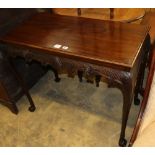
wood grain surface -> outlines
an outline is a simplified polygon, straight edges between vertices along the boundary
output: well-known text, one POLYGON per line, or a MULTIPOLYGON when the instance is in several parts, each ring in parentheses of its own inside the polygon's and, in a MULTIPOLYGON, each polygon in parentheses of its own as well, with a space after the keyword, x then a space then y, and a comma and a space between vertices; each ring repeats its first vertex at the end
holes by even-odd
POLYGON ((64 56, 71 58, 83 60, 87 61, 91 63, 95 63, 100 65, 111 66, 111 65, 118 69, 129 70, 132 68, 137 57, 141 46, 149 30, 148 26, 134 24, 130 24, 118 22, 106 21, 101 20, 78 17, 74 17, 57 15, 53 15, 49 13, 38 13, 37 15, 33 16, 28 20, 23 23, 22 26, 20 25, 10 32, 3 38, 0 40, 6 43, 10 43, 15 45, 34 48, 48 53, 49 54, 64 56), (59 48, 54 48, 57 44, 62 46, 59 48), (62 48, 67 45, 67 50, 62 48))

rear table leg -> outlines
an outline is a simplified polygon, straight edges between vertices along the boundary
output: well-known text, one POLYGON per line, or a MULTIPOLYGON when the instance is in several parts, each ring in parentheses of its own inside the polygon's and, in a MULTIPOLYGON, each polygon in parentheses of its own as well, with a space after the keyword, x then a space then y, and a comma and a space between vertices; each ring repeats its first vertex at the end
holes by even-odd
POLYGON ((96 87, 99 87, 99 83, 101 79, 101 76, 100 75, 96 75, 95 79, 96 83, 96 87))
POLYGON ((55 76, 55 82, 60 82, 61 78, 60 80, 57 70, 52 67, 50 67, 53 72, 55 76))
POLYGON ((138 75, 138 77, 135 90, 134 103, 135 105, 139 105, 140 103, 140 99, 138 98, 138 94, 142 95, 142 97, 144 93, 143 84, 144 77, 145 71, 145 67, 146 69, 149 54, 150 48, 150 38, 148 35, 148 39, 145 41, 147 41, 146 44, 146 48, 143 50, 145 50, 144 53, 145 51, 144 59, 141 64, 140 67, 138 75))
POLYGON ((78 71, 78 77, 80 82, 82 82, 83 72, 84 71, 78 71))

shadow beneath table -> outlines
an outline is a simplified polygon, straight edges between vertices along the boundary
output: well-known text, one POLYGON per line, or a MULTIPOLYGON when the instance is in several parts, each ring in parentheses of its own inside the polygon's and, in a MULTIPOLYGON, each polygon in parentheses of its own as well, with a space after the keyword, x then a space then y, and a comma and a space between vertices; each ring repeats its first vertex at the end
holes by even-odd
MULTIPOLYGON (((86 111, 92 114, 98 115, 100 116, 119 123, 121 124, 122 111, 123 99, 122 94, 120 90, 116 88, 107 88, 106 84, 101 82, 100 87, 96 87, 95 84, 91 84, 86 82, 86 80, 85 80, 81 83, 79 82, 77 77, 73 78, 69 78, 65 75, 61 75, 61 79, 60 83, 56 83, 52 78, 53 78, 53 73, 49 72, 48 72, 40 82, 40 84, 36 86, 35 90, 40 91, 39 95, 42 97, 45 102, 43 103, 46 103, 46 101, 54 101, 60 104, 66 105, 69 106, 75 106, 75 107, 80 109, 81 110, 86 111)), ((134 106, 136 105, 132 105, 132 106, 129 117, 128 124, 129 127, 133 127, 135 123, 137 115, 137 107, 134 106)), ((33 91, 33 93, 37 94, 38 92, 33 91)))

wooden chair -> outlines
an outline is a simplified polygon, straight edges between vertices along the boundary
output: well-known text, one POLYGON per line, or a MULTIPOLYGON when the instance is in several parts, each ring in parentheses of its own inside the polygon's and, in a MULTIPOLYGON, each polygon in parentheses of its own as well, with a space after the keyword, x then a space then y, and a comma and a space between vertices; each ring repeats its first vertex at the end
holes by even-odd
MULTIPOLYGON (((107 16, 103 15, 103 18, 101 18, 102 16, 101 14, 99 18, 97 14, 95 15, 97 16, 92 16, 93 19, 94 18, 109 20, 118 21, 129 23, 135 22, 140 20, 145 16, 146 10, 147 9, 131 9, 133 8, 127 9, 119 9, 109 8, 109 16, 107 16)), ((91 11, 92 10, 94 9, 88 9, 86 10, 91 10, 89 11, 83 11, 83 12, 82 14, 82 10, 81 8, 77 8, 77 15, 80 16, 84 17, 86 16, 91 17, 91 16, 92 15, 87 13, 91 11), (85 15, 86 14, 88 15, 85 15)))

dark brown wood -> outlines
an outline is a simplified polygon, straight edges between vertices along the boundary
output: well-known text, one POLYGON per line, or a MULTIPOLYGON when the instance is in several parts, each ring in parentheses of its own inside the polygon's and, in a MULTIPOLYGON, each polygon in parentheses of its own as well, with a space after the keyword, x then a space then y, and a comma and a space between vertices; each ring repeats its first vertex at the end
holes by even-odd
POLYGON ((79 78, 79 82, 82 82, 83 72, 84 71, 78 71, 77 73, 79 78))
POLYGON ((139 73, 137 81, 137 86, 136 84, 135 92, 134 101, 135 105, 139 105, 140 103, 140 99, 138 98, 138 94, 142 95, 142 93, 141 93, 143 90, 143 82, 144 78, 143 78, 145 73, 145 69, 143 69, 147 67, 146 64, 147 66, 147 62, 150 52, 150 50, 148 53, 148 49, 151 49, 150 44, 150 38, 149 38, 147 43, 146 44, 146 49, 143 49, 147 52, 144 52, 144 58, 141 63, 140 70, 139 68, 139 73))
POLYGON ((4 86, 1 80, 0 85, 0 94, 1 92, 0 98, 1 104, 9 108, 12 112, 12 113, 17 114, 18 114, 18 109, 14 101, 10 96, 8 92, 5 88, 5 84, 4 86))
POLYGON ((155 49, 154 49, 152 57, 151 62, 149 73, 147 79, 146 86, 144 91, 144 95, 141 105, 137 119, 137 121, 132 134, 130 141, 129 146, 132 146, 136 139, 138 134, 139 129, 141 125, 143 118, 145 109, 146 109, 147 104, 150 90, 154 74, 155 70, 155 49))
POLYGON ((13 73, 17 79, 22 89, 22 90, 26 96, 30 104, 29 111, 34 112, 36 108, 32 99, 31 95, 30 95, 26 84, 25 83, 23 79, 16 69, 13 63, 11 58, 8 58, 9 60, 8 64, 10 68, 10 69, 13 73))
POLYGON ((87 80, 92 82, 96 81, 97 87, 100 80, 107 82, 109 87, 114 87, 118 88, 122 91, 124 102, 123 101, 122 124, 119 145, 124 146, 126 145, 125 134, 126 125, 130 108, 134 94, 135 87, 137 80, 139 70, 145 56, 148 52, 149 37, 148 33, 149 27, 140 25, 124 24, 125 23, 96 20, 78 17, 71 17, 67 16, 53 15, 46 13, 41 13, 34 16, 18 27, 1 39, 1 47, 9 56, 14 57, 19 56, 29 60, 35 60, 47 65, 51 65, 59 73, 67 73, 71 78, 78 74, 79 76, 81 82, 82 74, 87 80), (80 71, 80 74, 77 73, 80 71))
POLYGON ((77 8, 77 12, 78 16, 81 16, 81 8, 77 8))
POLYGON ((55 76, 55 82, 60 82, 61 78, 60 80, 57 70, 52 67, 49 68, 53 71, 53 72, 55 76))
POLYGON ((96 87, 99 87, 99 83, 101 80, 101 76, 100 75, 96 75, 96 80, 95 78, 96 83, 96 87))
POLYGON ((62 55, 69 58, 79 59, 88 62, 106 66, 113 66, 117 69, 125 70, 129 71, 133 66, 138 55, 137 51, 141 44, 141 43, 145 38, 149 29, 145 26, 130 24, 121 23, 119 22, 105 21, 93 19, 89 19, 80 17, 72 17, 66 16, 56 15, 45 13, 40 13, 26 21, 20 26, 14 30, 8 33, 8 35, 3 38, 3 41, 7 42, 10 44, 17 44, 23 47, 27 47, 40 50, 50 54, 56 54, 60 56, 62 55), (54 44, 59 44, 63 46, 68 46, 68 50, 58 49, 53 48, 54 44), (68 34, 72 33, 72 35, 68 34))
POLYGON ((110 8, 110 19, 113 19, 114 17, 114 8, 110 8))
POLYGON ((18 89, 18 93, 19 91, 23 91, 23 95, 24 94, 26 95, 28 99, 30 104, 30 108, 29 109, 30 111, 34 111, 35 109, 35 107, 32 99, 28 91, 28 89, 24 83, 24 81, 22 77, 20 75, 16 70, 14 66, 14 65, 11 60, 9 61, 5 55, 4 53, 3 55, 1 51, 1 55, 2 61, 0 58, 0 65, 4 66, 0 68, 0 94, 1 92, 0 99, 2 101, 7 103, 3 104, 6 105, 12 112, 16 114, 18 113, 18 109, 15 103, 14 96, 15 94, 12 95, 11 93, 12 89, 14 89, 15 92, 14 86, 15 85, 11 84, 8 80, 7 74, 8 76, 11 75, 15 80, 16 78, 16 84, 20 86, 20 89, 18 89), (4 77, 6 76, 7 78, 6 78, 5 80, 4 77), (10 84, 13 85, 11 87, 10 84))
POLYGON ((9 99, 5 89, 4 90, 4 85, 3 87, 2 82, 0 82, 0 99, 4 101, 7 100, 5 101, 9 101, 9 99))
POLYGON ((28 18, 31 15, 35 14, 37 11, 37 9, 25 9, 9 8, 0 8, 0 36, 5 35, 6 33, 24 20, 28 18))
MULTIPOLYGON (((18 112, 18 110, 15 104, 14 96, 16 96, 17 89, 18 87, 19 86, 15 87, 15 86, 17 83, 13 75, 11 74, 10 67, 9 68, 7 61, 6 62, 6 57, 0 50, 0 95, 1 93, 0 98, 1 103, 9 108, 13 113, 17 114, 18 112), (14 93, 11 93, 12 88, 14 89, 14 93), (14 84, 9 81, 14 81, 15 80, 14 84)), ((21 90, 19 89, 18 89, 19 92, 21 90)))

